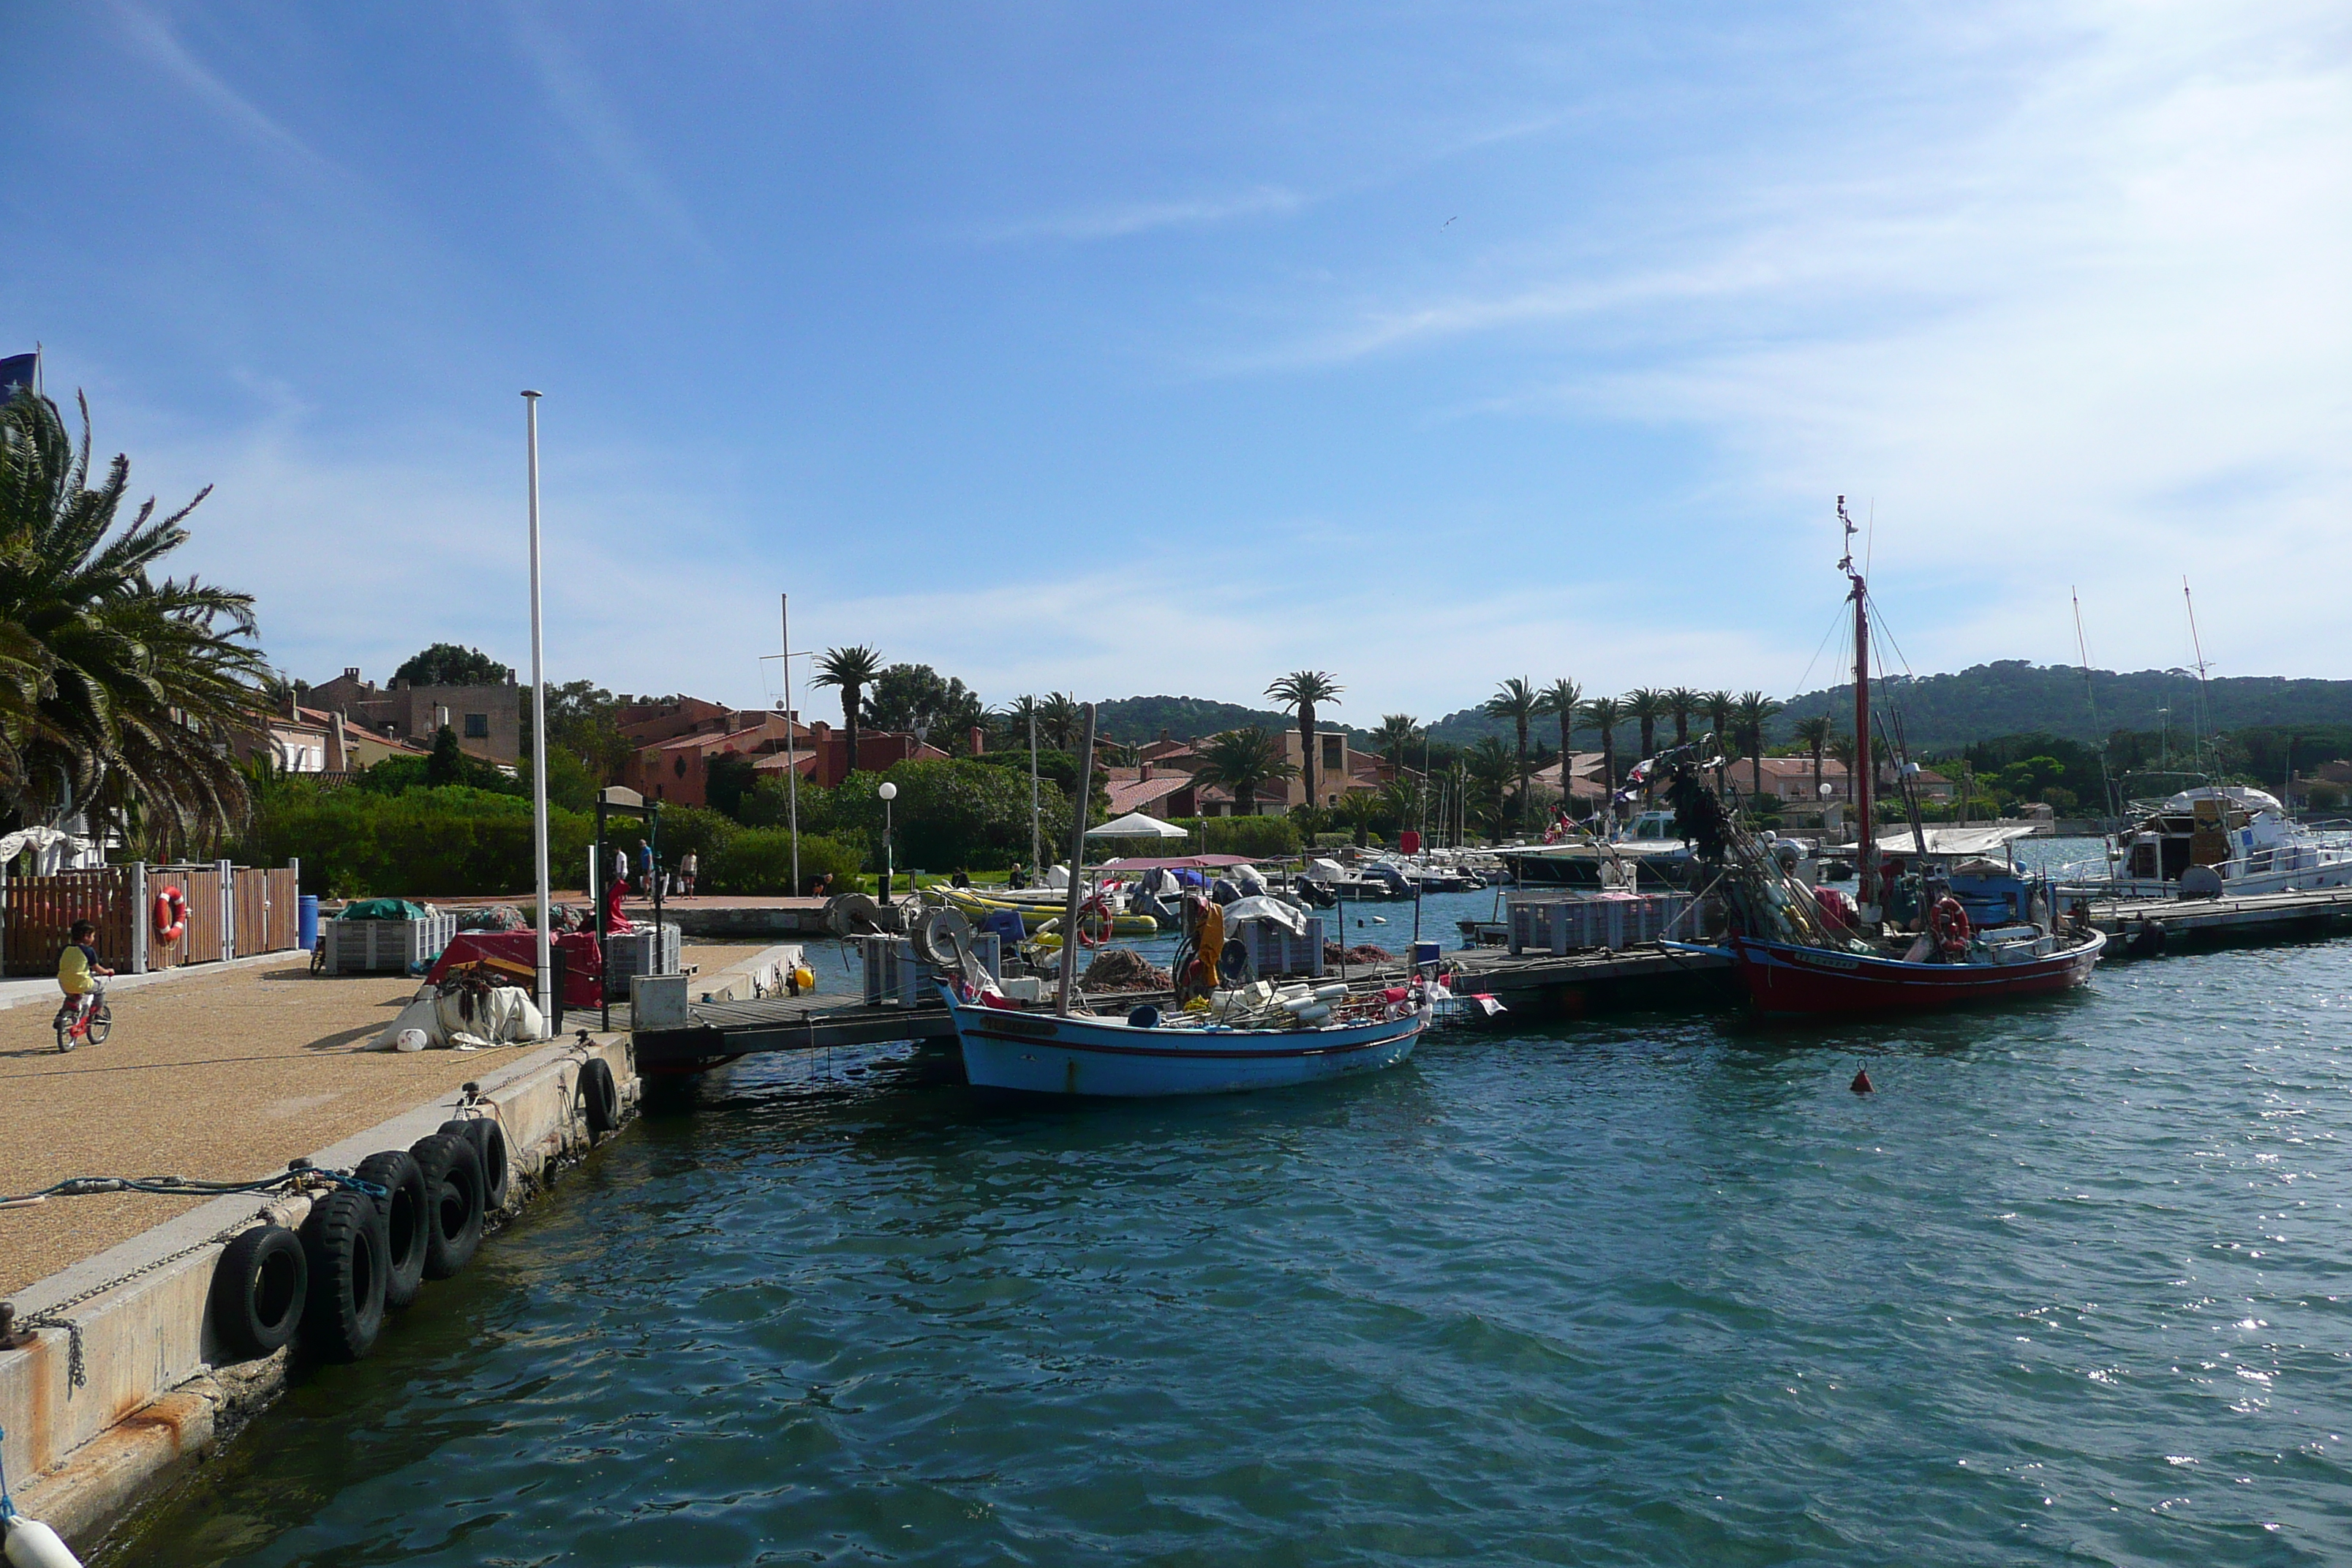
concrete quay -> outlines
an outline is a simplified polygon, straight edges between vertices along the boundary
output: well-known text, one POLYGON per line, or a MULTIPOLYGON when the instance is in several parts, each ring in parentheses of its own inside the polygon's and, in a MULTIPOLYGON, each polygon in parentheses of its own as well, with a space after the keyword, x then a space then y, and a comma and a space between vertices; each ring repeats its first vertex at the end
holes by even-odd
MULTIPOLYGON (((43 1326, 26 1348, 0 1352, 0 1426, 5 1426, 5 1460, 18 1506, 86 1552, 184 1465, 215 1449, 285 1387, 294 1351, 240 1363, 225 1353, 209 1313, 212 1279, 226 1235, 262 1217, 298 1228, 312 1200, 299 1192, 267 1199, 248 1194, 213 1200, 11 1295, 18 1321, 52 1314, 68 1319, 76 1331, 43 1326), (84 1377, 72 1375, 77 1336, 84 1377)), ((474 1104, 499 1119, 507 1137, 513 1184, 500 1218, 519 1211, 593 1144, 574 1090, 583 1059, 593 1055, 612 1068, 626 1119, 637 1100, 638 1083, 625 1039, 618 1036, 530 1048, 520 1055, 469 1058, 480 1073, 474 1104)), ((310 1154, 312 1164, 347 1170, 377 1151, 407 1148, 457 1113, 465 1096, 445 1093, 310 1154)))

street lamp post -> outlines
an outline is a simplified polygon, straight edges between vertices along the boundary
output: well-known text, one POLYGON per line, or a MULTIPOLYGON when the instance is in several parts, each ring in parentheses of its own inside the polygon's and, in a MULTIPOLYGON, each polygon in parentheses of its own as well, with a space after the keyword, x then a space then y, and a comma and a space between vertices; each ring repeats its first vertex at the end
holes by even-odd
POLYGON ((881 885, 881 902, 887 906, 891 900, 894 870, 893 855, 893 827, 892 805, 898 794, 896 783, 886 781, 878 786, 877 795, 885 805, 886 818, 884 845, 885 850, 885 867, 881 885))

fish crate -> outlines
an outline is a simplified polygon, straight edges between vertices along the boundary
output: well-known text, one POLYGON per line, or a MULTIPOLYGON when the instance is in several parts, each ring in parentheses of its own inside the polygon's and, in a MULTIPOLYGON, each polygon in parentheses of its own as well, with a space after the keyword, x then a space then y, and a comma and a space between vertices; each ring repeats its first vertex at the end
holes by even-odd
POLYGON ((668 975, 682 972, 682 927, 675 922, 663 922, 657 930, 642 926, 634 931, 607 934, 604 939, 604 993, 608 1000, 625 1000, 629 996, 632 979, 638 974, 668 975))
POLYGON ((456 915, 436 911, 417 920, 331 920, 320 926, 320 972, 328 974, 388 972, 405 973, 421 973, 435 962, 457 934, 457 922, 456 915))
POLYGON ((1297 936, 1270 920, 1255 920, 1244 922, 1243 941, 1250 955, 1254 973, 1260 977, 1277 975, 1300 975, 1318 978, 1324 973, 1324 921, 1318 914, 1307 917, 1307 931, 1297 936))
MULTIPOLYGON (((865 1002, 870 1005, 920 1007, 939 1005, 936 969, 917 956, 910 938, 877 932, 860 938, 865 1002)), ((995 932, 973 933, 969 940, 973 957, 993 978, 1003 979, 1001 942, 995 932)))
POLYGON ((1513 895, 1507 900, 1508 949, 1515 956, 1529 951, 1562 955, 1573 951, 1621 950, 1657 942, 1688 910, 1693 896, 1683 891, 1645 894, 1550 895, 1513 895))

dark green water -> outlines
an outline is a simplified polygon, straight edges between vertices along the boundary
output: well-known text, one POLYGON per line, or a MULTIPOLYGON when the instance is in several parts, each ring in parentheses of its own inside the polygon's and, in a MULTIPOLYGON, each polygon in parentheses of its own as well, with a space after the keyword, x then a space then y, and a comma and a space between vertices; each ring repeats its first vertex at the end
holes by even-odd
POLYGON ((1367 1082, 1211 1102, 1004 1109, 887 1054, 740 1065, 687 1110, 641 1121, 401 1322, 371 1363, 314 1373, 117 1558, 125 1564, 737 1564, 759 1563, 2326 1563, 2352 1557, 2352 1231, 2347 1229, 2352 946, 2315 944, 2106 966, 2082 997, 1929 1023, 1768 1032, 1715 1015, 1643 1016, 1498 1037, 1433 1038, 1408 1066, 1367 1082), (1847 1091, 1864 1060, 1880 1092, 1847 1091))

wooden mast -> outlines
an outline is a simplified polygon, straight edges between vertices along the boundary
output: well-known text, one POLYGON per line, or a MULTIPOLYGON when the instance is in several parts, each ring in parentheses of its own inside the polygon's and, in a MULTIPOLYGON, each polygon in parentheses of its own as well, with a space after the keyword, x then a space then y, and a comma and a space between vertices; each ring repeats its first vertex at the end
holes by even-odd
POLYGON ((1874 760, 1870 733, 1868 653, 1869 647, 1865 581, 1853 562, 1851 542, 1856 528, 1847 512, 1844 496, 1838 497, 1837 511, 1844 531, 1846 552, 1839 566, 1849 577, 1854 613, 1854 665, 1855 734, 1853 783, 1857 815, 1857 853, 1858 904, 1866 908, 1877 902, 1877 879, 1873 824, 1874 760))

